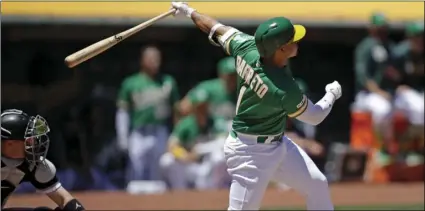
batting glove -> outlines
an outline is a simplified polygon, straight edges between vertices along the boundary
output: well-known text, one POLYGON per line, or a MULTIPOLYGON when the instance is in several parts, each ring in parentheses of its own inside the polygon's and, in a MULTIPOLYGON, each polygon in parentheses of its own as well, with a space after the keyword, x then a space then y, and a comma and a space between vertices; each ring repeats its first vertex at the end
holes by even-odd
POLYGON ((335 81, 331 83, 326 85, 325 89, 327 93, 330 93, 334 95, 335 97, 335 99, 339 99, 341 97, 342 93, 342 89, 340 84, 336 81, 335 81))
POLYGON ((185 2, 171 2, 172 8, 176 9, 174 16, 184 15, 189 18, 191 18, 191 14, 196 10, 188 6, 189 5, 185 2))

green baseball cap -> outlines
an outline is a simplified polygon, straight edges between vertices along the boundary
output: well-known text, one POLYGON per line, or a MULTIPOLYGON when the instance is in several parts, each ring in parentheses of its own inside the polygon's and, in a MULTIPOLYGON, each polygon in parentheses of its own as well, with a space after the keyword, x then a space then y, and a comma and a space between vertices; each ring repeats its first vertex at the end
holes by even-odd
POLYGON ((202 87, 196 86, 198 87, 193 88, 188 94, 189 99, 192 104, 196 105, 204 103, 208 101, 208 92, 204 89, 202 87))
POLYGON ((409 22, 406 26, 405 31, 406 35, 410 37, 420 35, 424 33, 424 23, 422 22, 416 21, 418 22, 409 22))
POLYGON ((380 13, 373 13, 370 18, 370 24, 373 26, 384 26, 388 25, 388 20, 386 16, 384 14, 380 13))
POLYGON ((236 73, 235 59, 232 57, 227 57, 225 58, 220 60, 217 65, 218 73, 221 74, 231 74, 236 73))
POLYGON ((257 48, 259 52, 261 57, 269 57, 273 55, 275 51, 283 45, 301 40, 305 36, 306 32, 305 26, 299 25, 293 25, 291 21, 284 17, 275 17, 264 22, 258 26, 254 35, 257 48))

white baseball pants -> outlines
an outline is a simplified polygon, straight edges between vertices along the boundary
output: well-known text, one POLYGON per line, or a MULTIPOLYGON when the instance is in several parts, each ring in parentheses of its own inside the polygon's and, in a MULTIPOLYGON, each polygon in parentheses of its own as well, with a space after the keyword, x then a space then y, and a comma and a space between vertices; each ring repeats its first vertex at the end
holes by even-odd
POLYGON ((361 111, 366 111, 371 113, 374 125, 380 125, 384 124, 389 121, 392 109, 392 106, 390 101, 378 94, 361 91, 356 95, 353 109, 361 111))
POLYGON ((331 201, 327 180, 324 175, 304 151, 287 137, 283 137, 281 142, 276 142, 268 144, 259 144, 256 140, 256 136, 249 135, 245 135, 238 133, 238 137, 234 138, 229 135, 224 146, 225 157, 227 161, 228 171, 232 179, 229 198, 229 205, 228 210, 259 210, 263 196, 268 185, 271 180, 285 184, 294 189, 306 197, 307 207, 308 210, 333 210, 333 205, 331 201))
POLYGON ((407 89, 409 90, 404 90, 399 93, 396 94, 395 99, 395 108, 403 112, 409 120, 410 123, 414 125, 419 125, 423 126, 424 124, 424 95, 423 91, 422 93, 412 89, 407 89))
POLYGON ((165 153, 167 145, 168 135, 168 129, 164 126, 150 126, 137 129, 132 131, 129 138, 129 144, 128 148, 129 156, 129 162, 127 172, 127 181, 138 180, 161 180, 161 175, 159 165, 159 160, 161 156, 165 153))

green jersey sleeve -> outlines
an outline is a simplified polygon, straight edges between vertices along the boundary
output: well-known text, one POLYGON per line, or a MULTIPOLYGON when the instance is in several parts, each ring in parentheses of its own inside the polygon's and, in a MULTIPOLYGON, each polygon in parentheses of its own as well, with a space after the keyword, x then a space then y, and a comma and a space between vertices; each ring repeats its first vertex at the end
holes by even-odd
POLYGON ((184 143, 187 139, 190 126, 189 121, 185 118, 179 121, 174 128, 170 136, 174 139, 180 144, 184 143))
POLYGON ((276 99, 279 99, 283 109, 287 112, 288 116, 292 118, 295 118, 300 115, 306 110, 308 103, 308 99, 300 89, 298 85, 294 79, 292 78, 286 78, 284 83, 281 84, 281 88, 276 90, 275 95, 276 95, 276 99))
POLYGON ((238 32, 232 36, 226 41, 225 46, 225 50, 227 54, 235 57, 236 56, 243 53, 252 48, 255 48, 255 41, 253 36, 240 32, 238 32))
POLYGON ((367 79, 369 78, 368 73, 368 65, 369 55, 370 45, 367 45, 367 43, 362 43, 356 47, 355 52, 355 71, 356 79, 357 83, 363 86, 364 86, 367 79))
POLYGON ((131 88, 129 85, 129 84, 128 80, 125 80, 121 85, 118 95, 117 104, 118 107, 121 108, 128 109, 129 106, 131 102, 131 88))

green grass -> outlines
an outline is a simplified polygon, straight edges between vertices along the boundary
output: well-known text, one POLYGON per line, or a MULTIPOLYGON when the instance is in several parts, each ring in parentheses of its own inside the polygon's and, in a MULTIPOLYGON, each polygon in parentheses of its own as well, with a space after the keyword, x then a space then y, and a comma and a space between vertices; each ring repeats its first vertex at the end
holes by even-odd
MULTIPOLYGON (((411 205, 382 205, 362 206, 338 206, 337 205, 336 210, 424 210, 424 204, 415 204, 411 205)), ((270 210, 304 210, 304 208, 291 208, 285 207, 287 208, 283 208, 267 209, 270 210)))

